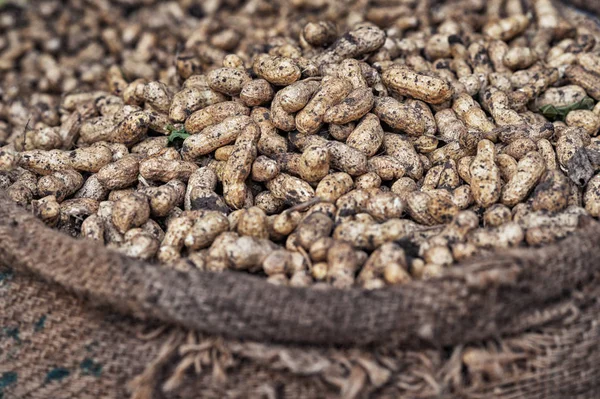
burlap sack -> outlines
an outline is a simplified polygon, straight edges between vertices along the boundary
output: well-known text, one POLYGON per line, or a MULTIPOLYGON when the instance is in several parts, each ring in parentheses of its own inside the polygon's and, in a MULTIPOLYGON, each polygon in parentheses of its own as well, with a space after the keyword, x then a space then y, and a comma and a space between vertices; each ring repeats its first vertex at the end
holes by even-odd
POLYGON ((0 317, 0 388, 5 398, 125 398, 266 397, 405 397, 594 398, 600 396, 598 270, 600 224, 589 221, 579 234, 547 248, 512 251, 457 267, 439 279, 394 289, 330 291, 273 286, 257 278, 235 273, 212 274, 194 271, 186 273, 129 259, 86 241, 78 241, 50 229, 0 195, 0 317))
MULTIPOLYGON (((590 219, 582 220, 580 232, 554 245, 536 249, 517 249, 452 267, 442 278, 374 291, 289 288, 267 284, 264 280, 239 273, 183 272, 126 258, 91 242, 77 240, 49 229, 0 192, 0 399, 24 398, 63 399, 104 398, 333 398, 600 398, 600 224, 590 219)), ((576 0, 572 2, 600 13, 600 3, 576 0)))

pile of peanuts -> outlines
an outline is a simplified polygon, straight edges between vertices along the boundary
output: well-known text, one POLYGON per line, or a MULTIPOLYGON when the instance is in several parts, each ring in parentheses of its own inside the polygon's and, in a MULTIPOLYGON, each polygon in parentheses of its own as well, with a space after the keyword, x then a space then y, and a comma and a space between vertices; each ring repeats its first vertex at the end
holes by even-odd
MULTIPOLYGON (((82 38, 88 18, 71 25, 57 40, 81 40, 75 55, 63 55, 54 43, 40 49, 32 30, 10 26, 8 39, 0 39, 0 72, 4 71, 0 109, 0 187, 48 225, 85 240, 95 240, 126 255, 178 269, 233 270, 264 276, 270 283, 294 286, 380 288, 438 276, 458 261, 511 247, 547 245, 576 231, 581 216, 600 217, 600 57, 600 29, 573 12, 565 12, 549 0, 465 0, 436 4, 424 0, 328 2, 323 0, 251 1, 167 2, 121 0, 139 6, 129 19, 111 17, 109 1, 102 1, 93 35, 82 38), (544 109, 569 109, 564 118, 550 120, 544 109), (176 28, 168 26, 169 17, 187 22, 176 28), (26 68, 30 52, 35 67, 26 68)), ((32 23, 59 10, 40 7, 32 23)))

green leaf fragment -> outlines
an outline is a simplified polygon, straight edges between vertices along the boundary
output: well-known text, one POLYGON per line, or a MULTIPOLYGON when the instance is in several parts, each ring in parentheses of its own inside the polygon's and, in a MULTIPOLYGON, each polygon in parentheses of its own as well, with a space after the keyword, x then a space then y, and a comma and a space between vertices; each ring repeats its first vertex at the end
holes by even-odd
POLYGON ((552 105, 549 105, 551 104, 540 107, 540 110, 542 113, 547 119, 554 120, 558 117, 559 114, 557 108, 552 105))
POLYGON ((176 128, 170 125, 169 125, 165 127, 170 133, 168 137, 168 141, 169 143, 173 143, 177 140, 184 140, 191 135, 184 129, 186 128, 176 128))
POLYGON ((585 97, 585 98, 581 100, 579 108, 576 109, 579 109, 592 110, 595 106, 595 102, 592 98, 588 97, 585 97))
POLYGON ((576 110, 589 110, 593 109, 595 105, 595 101, 589 97, 585 97, 580 101, 567 106, 559 107, 550 104, 540 107, 541 113, 548 119, 552 121, 559 120, 564 121, 569 112, 576 110))
POLYGON ((174 132, 170 134, 168 138, 169 142, 172 142, 178 139, 180 139, 185 140, 188 136, 189 138, 190 134, 186 132, 174 132))

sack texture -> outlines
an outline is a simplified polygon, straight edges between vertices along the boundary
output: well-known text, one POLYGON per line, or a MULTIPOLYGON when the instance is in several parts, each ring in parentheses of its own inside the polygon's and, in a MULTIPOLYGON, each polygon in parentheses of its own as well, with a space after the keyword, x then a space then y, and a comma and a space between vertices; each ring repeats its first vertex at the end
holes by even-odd
MULTIPOLYGON (((600 224, 590 219, 581 220, 580 232, 552 246, 500 252, 492 258, 472 260, 448 270, 441 278, 378 290, 320 290, 274 286, 261 279, 238 273, 183 272, 131 259, 89 241, 77 240, 48 228, 23 209, 16 206, 0 190, 0 398, 80 399, 85 398, 296 398, 600 398, 600 224)), ((600 14, 600 4, 576 0, 571 2, 600 14)))

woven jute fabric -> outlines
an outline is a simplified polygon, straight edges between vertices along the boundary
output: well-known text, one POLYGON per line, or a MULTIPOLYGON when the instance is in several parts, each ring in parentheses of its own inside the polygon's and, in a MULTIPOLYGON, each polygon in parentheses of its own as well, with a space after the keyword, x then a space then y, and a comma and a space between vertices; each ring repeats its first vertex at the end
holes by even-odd
MULTIPOLYGON (((599 398, 600 390, 600 223, 582 218, 579 232, 556 244, 540 248, 514 249, 454 266, 437 279, 378 290, 320 290, 274 286, 257 277, 232 272, 208 273, 195 270, 183 271, 130 259, 92 242, 75 239, 48 228, 0 191, 0 398, 80 399, 89 398, 173 399, 178 398, 529 398, 599 398)), ((600 14, 600 3, 576 0, 571 3, 600 14)), ((598 29, 590 19, 583 18, 580 23, 598 29)), ((582 18, 566 10, 564 14, 573 19, 582 18)))

